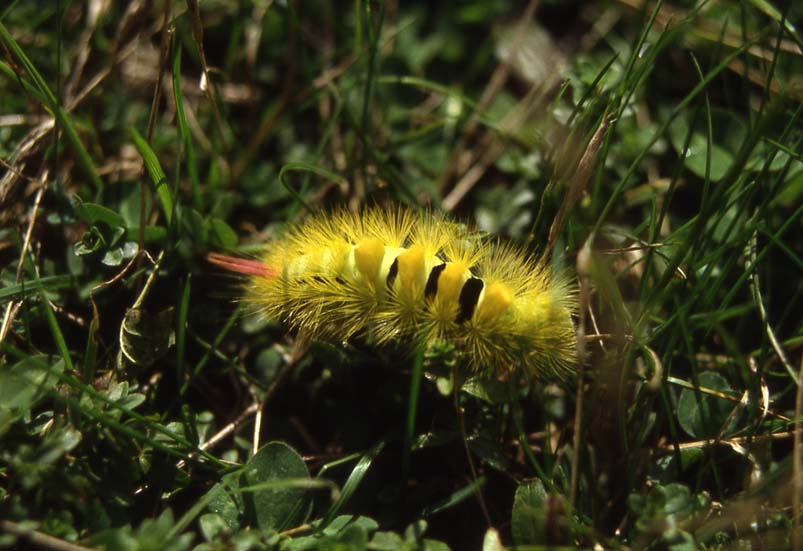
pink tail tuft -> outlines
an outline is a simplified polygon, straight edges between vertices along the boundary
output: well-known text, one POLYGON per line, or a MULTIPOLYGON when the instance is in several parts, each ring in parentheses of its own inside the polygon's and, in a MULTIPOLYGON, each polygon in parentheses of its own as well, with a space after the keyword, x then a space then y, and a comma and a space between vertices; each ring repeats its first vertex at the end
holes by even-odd
POLYGON ((235 257, 214 253, 209 253, 206 258, 209 262, 227 270, 239 273, 260 277, 276 277, 276 272, 271 267, 264 265, 261 261, 235 257))

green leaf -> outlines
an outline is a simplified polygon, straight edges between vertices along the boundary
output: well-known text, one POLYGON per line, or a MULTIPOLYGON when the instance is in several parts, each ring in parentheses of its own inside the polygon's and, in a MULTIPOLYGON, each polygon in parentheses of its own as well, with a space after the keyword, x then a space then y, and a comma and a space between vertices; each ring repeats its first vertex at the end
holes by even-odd
POLYGON ((182 208, 181 211, 180 221, 182 233, 187 236, 190 236, 194 245, 198 249, 206 249, 208 245, 209 233, 209 226, 204 218, 199 212, 192 208, 182 208))
POLYGON ((0 289, 0 300, 4 300, 10 298, 20 298, 41 290, 46 291, 53 291, 76 286, 75 280, 69 275, 54 275, 39 278, 35 280, 23 281, 22 283, 10 285, 0 289))
POLYGON ((126 242, 123 246, 114 248, 106 252, 101 261, 104 265, 111 266, 119 266, 125 261, 131 259, 135 255, 138 250, 138 245, 134 242, 126 242))
POLYGON ((196 158, 191 133, 187 122, 181 89, 181 57, 182 49, 179 41, 173 55, 172 75, 173 95, 175 102, 178 127, 184 147, 184 152, 186 159, 186 164, 187 172, 191 185, 193 201, 195 208, 203 210, 203 197, 201 191, 200 179, 198 173, 196 158))
MULTIPOLYGON (((356 518, 351 515, 342 515, 337 517, 323 529, 312 535, 296 538, 282 546, 282 551, 309 551, 323 549, 338 549, 360 551, 365 550, 368 539, 368 534, 373 533, 378 527, 377 522, 370 518, 362 516, 356 518)), ((320 529, 321 523, 316 521, 312 524, 316 529, 320 529)))
POLYGON ((136 148, 142 157, 151 179, 156 189, 157 195, 167 222, 169 226, 172 221, 174 200, 164 172, 158 159, 148 143, 144 139, 134 127, 129 127, 129 133, 136 148))
POLYGON ((424 520, 419 520, 407 527, 403 538, 399 535, 393 532, 377 532, 366 548, 374 551, 449 551, 449 547, 442 542, 430 539, 425 539, 422 537, 427 528, 427 524, 424 520))
POLYGON ((632 494, 628 496, 628 506, 634 519, 634 523, 630 538, 640 538, 649 541, 660 540, 669 545, 679 544, 678 549, 686 549, 685 545, 688 540, 678 528, 684 520, 707 507, 709 501, 706 493, 693 495, 687 486, 679 483, 671 483, 663 486, 659 485, 652 487, 647 495, 632 494))
POLYGON ((76 447, 80 442, 82 438, 82 434, 77 430, 67 427, 60 427, 55 430, 48 432, 45 436, 37 453, 36 463, 40 467, 53 464, 67 453, 76 447))
MULTIPOLYGON (((377 522, 371 518, 363 516, 354 517, 353 515, 340 515, 334 519, 322 530, 324 534, 335 534, 339 532, 347 526, 360 526, 364 531, 372 532, 376 530, 379 526, 377 522)), ((316 523, 316 526, 320 526, 320 523, 316 523)))
POLYGON ((547 494, 543 484, 539 479, 520 484, 515 494, 511 517, 511 530, 514 542, 518 545, 535 545, 545 543, 545 528, 547 494))
POLYGON ((371 541, 370 545, 370 549, 376 551, 396 551, 404 549, 404 540, 397 534, 393 532, 377 532, 371 541))
POLYGON ((212 541, 224 534, 230 533, 230 527, 224 518, 217 514, 213 513, 208 513, 201 516, 198 520, 200 529, 203 536, 206 541, 212 541))
MULTIPOLYGON (((672 454, 659 458, 656 462, 656 467, 657 473, 661 481, 667 483, 677 476, 678 469, 677 462, 678 460, 676 455, 672 454)), ((680 450, 679 456, 680 458, 680 472, 684 471, 696 462, 700 460, 704 457, 704 452, 702 448, 685 448, 680 450)))
POLYGON ((348 525, 341 531, 333 535, 316 535, 297 538, 288 543, 282 547, 282 551, 309 551, 326 550, 349 551, 365 551, 368 540, 368 534, 362 527, 354 525, 348 525))
POLYGON ((507 455, 503 446, 495 439, 488 435, 480 434, 471 436, 467 439, 469 448, 472 453, 480 458, 490 466, 502 472, 510 472, 514 467, 513 463, 507 455))
MULTIPOLYGON (((145 226, 144 233, 144 239, 145 243, 155 242, 164 240, 167 236, 167 229, 163 226, 145 226)), ((127 231, 127 235, 129 239, 138 239, 139 235, 139 226, 130 226, 127 231)))
MULTIPOLYGON (((681 392, 677 407, 678 422, 687 433, 696 438, 713 438, 721 433, 725 435, 735 429, 738 419, 734 418, 723 431, 723 426, 734 409, 737 405, 730 401, 704 392, 699 392, 693 389, 684 388, 681 392)), ((700 374, 699 379, 699 384, 701 388, 720 392, 727 395, 733 393, 732 389, 723 376, 715 372, 707 371, 700 374)))
POLYGON ((183 551, 189 548, 193 538, 192 534, 183 534, 171 537, 171 532, 174 525, 173 517, 171 509, 166 509, 157 519, 145 519, 137 529, 133 530, 130 525, 104 531, 97 534, 89 539, 90 546, 107 549, 114 549, 138 551, 154 550, 167 551, 183 551))
MULTIPOLYGON (((683 156, 685 143, 688 137, 688 146, 685 150, 684 164, 686 168, 700 178, 705 178, 708 159, 708 141, 705 132, 693 130, 690 139, 688 135, 690 131, 686 117, 678 116, 669 127, 670 140, 678 155, 683 156)), ((731 153, 719 144, 723 142, 715 138, 711 146, 709 177, 711 181, 718 182, 726 174, 734 159, 731 153)))
POLYGON ((50 303, 45 296, 43 291, 39 291, 39 295, 40 303, 43 307, 44 312, 49 326, 52 337, 61 356, 64 362, 64 369, 69 372, 73 370, 73 365, 71 356, 63 333, 59 325, 52 307, 50 303))
POLYGON ((750 0, 748 2, 771 18, 777 23, 783 22, 785 28, 793 40, 797 43, 798 47, 803 48, 803 41, 798 34, 797 29, 791 21, 785 18, 783 14, 770 2, 767 0, 750 0))
POLYGON ((207 493, 204 498, 208 503, 207 507, 209 511, 218 516, 223 520, 232 531, 237 531, 240 527, 240 520, 244 512, 243 496, 239 490, 240 482, 239 484, 240 471, 236 471, 223 476, 220 482, 212 487, 207 493))
POLYGON ((175 337, 173 321, 173 306, 155 314, 151 314, 141 309, 128 309, 122 324, 120 334, 120 341, 121 349, 126 358, 134 364, 143 367, 149 367, 166 354, 175 342, 175 337))
POLYGON ((273 530, 280 531, 299 524, 306 513, 307 497, 307 490, 294 483, 300 479, 309 479, 309 472, 305 463, 298 453, 289 446, 281 442, 270 442, 264 446, 249 460, 242 473, 241 484, 257 488, 243 495, 246 506, 253 511, 256 523, 263 532, 273 530), (271 483, 269 487, 259 489, 259 484, 271 483), (283 486, 283 481, 288 483, 283 486))
POLYGON ((209 218, 205 220, 205 224, 210 241, 210 245, 218 248, 229 249, 235 248, 238 242, 238 237, 236 233, 227 223, 220 219, 216 218, 209 218))
POLYGON ((335 516, 340 510, 349 500, 369 469, 373 461, 378 455, 384 447, 385 443, 381 441, 372 448, 368 453, 363 456, 355 467, 344 485, 339 497, 329 510, 321 523, 324 527, 328 525, 335 516))
POLYGON ((493 404, 502 404, 511 402, 514 398, 511 385, 507 382, 488 378, 489 377, 472 376, 462 385, 461 390, 484 401, 493 404))
POLYGON ((48 356, 30 356, 10 366, 0 368, 0 436, 6 431, 10 424, 30 412, 37 402, 46 395, 47 391, 51 389, 57 380, 51 371, 61 372, 64 368, 64 360, 58 360, 48 368, 48 356))
POLYGON ((425 507, 421 512, 421 517, 428 517, 451 508, 474 495, 478 491, 482 488, 486 481, 485 477, 481 476, 469 484, 455 491, 442 501, 431 506, 425 507))
POLYGON ((307 190, 302 188, 299 192, 286 180, 286 173, 293 171, 310 172, 320 176, 332 182, 347 183, 343 176, 324 168, 311 163, 301 162, 291 162, 285 164, 279 172, 278 179, 288 192, 292 194, 309 212, 315 212, 315 209, 307 203, 302 195, 307 190))
POLYGON ((440 430, 419 434, 416 438, 412 446, 412 450, 417 450, 432 447, 442 446, 454 442, 458 437, 460 433, 455 430, 440 430))
POLYGON ((96 226, 92 226, 83 234, 81 240, 74 245, 74 254, 77 256, 84 256, 92 254, 106 247, 107 245, 106 241, 101 231, 96 226))
POLYGON ((104 223, 110 228, 125 226, 124 218, 118 213, 104 206, 93 203, 87 203, 82 201, 76 195, 75 200, 75 210, 79 217, 90 225, 94 225, 98 223, 104 223))
POLYGON ((678 533, 671 538, 665 538, 666 549, 669 551, 696 551, 698 547, 691 534, 684 531, 678 531, 678 533))

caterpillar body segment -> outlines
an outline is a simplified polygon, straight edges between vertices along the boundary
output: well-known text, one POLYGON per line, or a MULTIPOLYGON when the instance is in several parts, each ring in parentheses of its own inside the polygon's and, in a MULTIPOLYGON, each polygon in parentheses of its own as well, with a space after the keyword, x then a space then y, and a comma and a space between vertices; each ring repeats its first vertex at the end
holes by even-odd
POLYGON ((271 244, 259 261, 268 269, 263 273, 250 269, 245 300, 266 316, 278 318, 310 337, 346 341, 358 333, 369 333, 380 343, 421 339, 428 344, 442 339, 453 343, 472 370, 504 377, 522 366, 530 377, 565 376, 572 370, 575 356, 575 332, 571 317, 576 299, 567 279, 551 275, 546 267, 525 256, 518 248, 481 237, 457 223, 429 214, 374 208, 355 215, 345 211, 314 217, 292 229, 276 243, 271 244))

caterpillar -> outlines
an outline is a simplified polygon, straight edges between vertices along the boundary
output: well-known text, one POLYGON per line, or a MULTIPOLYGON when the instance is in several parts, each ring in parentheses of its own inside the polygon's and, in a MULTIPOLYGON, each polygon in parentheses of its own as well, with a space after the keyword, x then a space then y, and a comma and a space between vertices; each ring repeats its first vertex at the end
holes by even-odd
POLYGON ((258 260, 239 259, 213 254, 208 258, 217 265, 246 274, 244 301, 260 314, 284 321, 288 326, 313 338, 345 342, 360 334, 368 334, 378 342, 450 342, 472 372, 492 374, 499 378, 507 378, 521 367, 529 378, 561 378, 571 373, 575 362, 576 339, 572 317, 577 299, 568 278, 550 273, 548 267, 529 257, 518 247, 471 232, 464 225, 431 213, 417 213, 403 208, 387 209, 374 207, 355 215, 345 210, 310 217, 270 245, 258 260))

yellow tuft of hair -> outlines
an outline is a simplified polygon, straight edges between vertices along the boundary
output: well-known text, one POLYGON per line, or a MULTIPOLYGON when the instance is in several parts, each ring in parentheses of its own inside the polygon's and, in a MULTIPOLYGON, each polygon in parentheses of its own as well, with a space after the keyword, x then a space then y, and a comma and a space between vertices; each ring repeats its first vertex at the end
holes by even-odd
POLYGON ((472 371, 507 378, 521 367, 530 378, 563 377, 571 373, 576 363, 576 337, 572 316, 576 309, 576 292, 566 277, 555 275, 517 247, 479 236, 457 223, 431 213, 417 213, 404 209, 369 208, 356 215, 341 209, 331 214, 313 216, 270 245, 259 261, 270 269, 249 276, 245 300, 264 315, 279 319, 314 338, 346 342, 356 335, 370 332, 380 343, 421 340, 428 344, 443 340, 451 342, 472 371))

